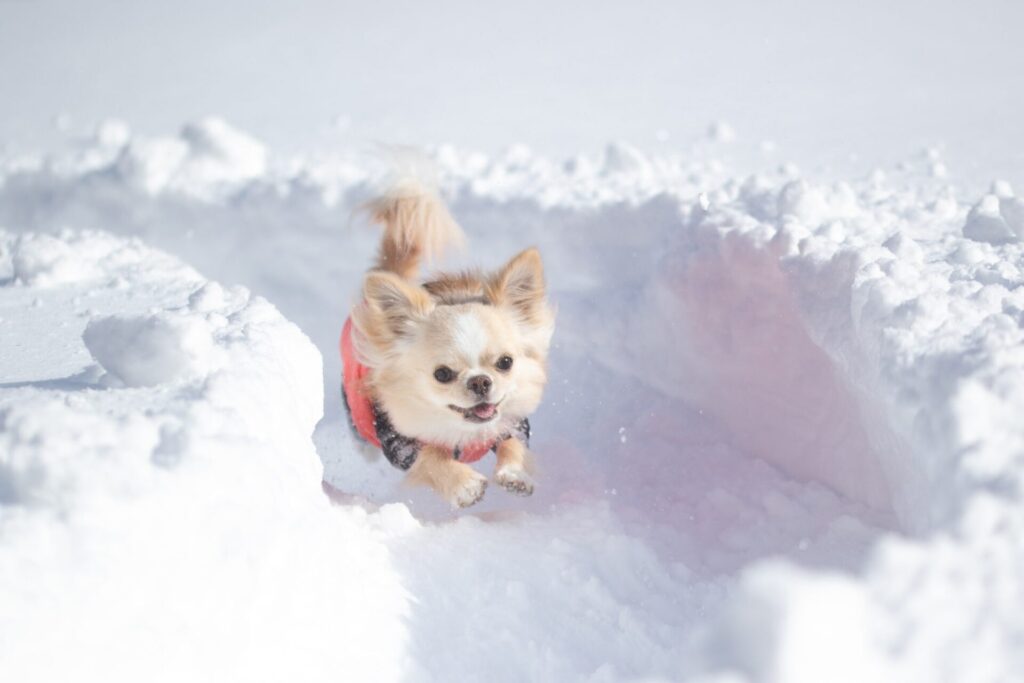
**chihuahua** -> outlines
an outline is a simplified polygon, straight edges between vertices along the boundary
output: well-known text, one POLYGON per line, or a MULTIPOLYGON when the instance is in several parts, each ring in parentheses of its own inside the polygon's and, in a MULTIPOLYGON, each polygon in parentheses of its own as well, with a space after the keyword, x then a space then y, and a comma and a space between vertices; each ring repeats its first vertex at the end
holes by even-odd
POLYGON ((493 450, 496 455, 494 481, 513 494, 529 495, 533 492, 532 459, 528 450, 530 431, 528 416, 538 408, 546 382, 546 363, 555 315, 547 300, 542 262, 537 248, 525 249, 493 274, 475 271, 441 274, 424 283, 416 282, 421 264, 464 240, 462 231, 436 193, 419 180, 408 178, 395 182, 367 205, 373 219, 384 228, 376 265, 365 276, 361 296, 342 332, 343 396, 354 431, 363 440, 380 448, 391 463, 406 472, 410 483, 428 486, 455 507, 467 507, 482 499, 489 480, 469 465, 493 450))

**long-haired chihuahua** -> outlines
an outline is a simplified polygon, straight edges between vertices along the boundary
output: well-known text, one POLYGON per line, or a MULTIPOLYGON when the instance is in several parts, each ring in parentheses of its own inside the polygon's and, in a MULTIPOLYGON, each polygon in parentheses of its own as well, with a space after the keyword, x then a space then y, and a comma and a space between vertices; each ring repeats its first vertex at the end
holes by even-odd
POLYGON ((463 233, 435 191, 416 178, 398 179, 367 205, 373 219, 384 227, 376 265, 365 276, 361 296, 344 328, 340 345, 344 364, 343 393, 354 430, 361 439, 381 448, 390 463, 407 472, 408 481, 430 487, 454 506, 466 507, 482 499, 489 480, 469 465, 493 450, 496 455, 494 481, 513 494, 530 495, 533 491, 528 417, 539 406, 546 381, 546 362, 555 316, 546 298, 542 262, 537 248, 525 249, 493 274, 474 271, 440 274, 426 282, 417 282, 421 264, 463 240, 463 233))

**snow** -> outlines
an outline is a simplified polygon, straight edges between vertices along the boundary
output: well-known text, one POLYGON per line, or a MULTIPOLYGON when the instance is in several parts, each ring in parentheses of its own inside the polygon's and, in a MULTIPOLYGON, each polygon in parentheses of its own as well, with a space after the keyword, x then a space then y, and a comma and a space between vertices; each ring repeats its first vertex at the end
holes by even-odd
POLYGON ((93 232, 61 232, 53 234, 0 234, 3 267, 19 275, 0 286, 0 377, 0 628, 0 659, 8 676, 31 682, 98 676, 108 680, 134 680, 327 678, 342 667, 389 677, 400 669, 405 596, 373 527, 362 513, 335 514, 318 491, 320 470, 310 435, 322 412, 321 360, 311 342, 269 303, 241 288, 221 289, 175 259, 133 241, 93 232), (63 267, 69 253, 77 254, 77 269, 63 267), (363 614, 357 624, 338 605, 363 614))
POLYGON ((581 2, 423 5, 179 1, 175 4, 56 1, 0 4, 0 307, 0 668, 9 680, 674 680, 704 683, 867 681, 1003 683, 1024 678, 1024 219, 1019 32, 1024 3, 708 2, 637 8, 581 2), (439 266, 498 265, 530 243, 541 247, 558 316, 545 403, 531 420, 539 469, 532 498, 511 497, 492 485, 481 505, 455 513, 351 440, 339 397, 338 335, 380 236, 359 210, 388 170, 376 142, 426 144, 446 200, 469 236, 467 249, 439 266))
POLYGON ((1024 240, 1024 200, 1012 196, 1010 188, 1002 187, 1002 196, 995 194, 987 194, 972 207, 963 230, 964 236, 970 239, 996 245, 1008 242, 1024 240))
POLYGON ((536 495, 525 500, 491 491, 480 506, 458 515, 424 492, 406 489, 384 461, 364 458, 349 436, 338 393, 337 335, 378 237, 352 210, 371 193, 381 168, 360 154, 275 161, 260 143, 222 122, 205 121, 154 140, 105 124, 90 141, 58 153, 10 159, 0 170, 0 278, 0 377, 0 587, 0 654, 20 680, 53 680, 90 668, 111 680, 151 676, 154 661, 165 678, 326 679, 344 673, 365 680, 577 680, 1006 680, 1021 671, 1022 530, 1024 367, 1024 248, 1019 241, 979 239, 971 223, 1014 197, 1007 182, 973 198, 932 174, 926 159, 857 180, 817 182, 788 165, 744 178, 713 158, 652 157, 623 143, 564 165, 520 147, 493 158, 448 147, 433 150, 445 193, 471 240, 457 261, 496 265, 527 243, 541 246, 559 316, 546 401, 533 421, 539 468, 536 495), (125 158, 158 148, 188 153, 146 155, 147 170, 126 172, 125 158), (225 283, 245 283, 281 309, 240 286, 211 282, 140 237, 225 283))
POLYGON ((130 317, 111 316, 90 321, 82 336, 82 341, 99 365, 112 377, 127 386, 151 386, 173 381, 184 376, 200 376, 204 374, 213 348, 213 341, 203 319, 162 314, 130 317))

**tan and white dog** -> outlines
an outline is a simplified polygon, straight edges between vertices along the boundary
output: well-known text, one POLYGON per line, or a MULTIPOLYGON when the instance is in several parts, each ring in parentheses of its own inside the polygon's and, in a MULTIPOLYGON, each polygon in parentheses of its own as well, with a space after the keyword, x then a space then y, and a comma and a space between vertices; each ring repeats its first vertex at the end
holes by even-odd
POLYGON ((342 354, 345 366, 344 395, 354 429, 361 438, 381 447, 392 464, 408 471, 408 481, 429 486, 454 506, 466 507, 482 499, 488 480, 468 464, 492 450, 496 453, 495 482, 511 492, 525 496, 532 493, 528 416, 538 408, 546 381, 546 362, 555 316, 547 300, 540 252, 532 248, 519 253, 495 273, 469 272, 439 275, 427 282, 417 283, 421 262, 462 241, 464 235, 436 193, 417 180, 399 181, 368 204, 373 218, 385 228, 377 262, 364 278, 361 302, 354 307, 342 337, 342 354))

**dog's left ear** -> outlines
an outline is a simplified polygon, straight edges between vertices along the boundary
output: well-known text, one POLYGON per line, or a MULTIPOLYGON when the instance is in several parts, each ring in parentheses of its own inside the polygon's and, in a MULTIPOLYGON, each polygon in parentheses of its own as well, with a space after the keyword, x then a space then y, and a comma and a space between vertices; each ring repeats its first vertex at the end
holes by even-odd
POLYGON ((530 248, 513 257, 509 262, 490 278, 486 286, 487 297, 492 304, 498 306, 507 306, 513 309, 524 322, 528 322, 539 314, 545 305, 544 280, 543 267, 539 251, 535 248, 530 248))

